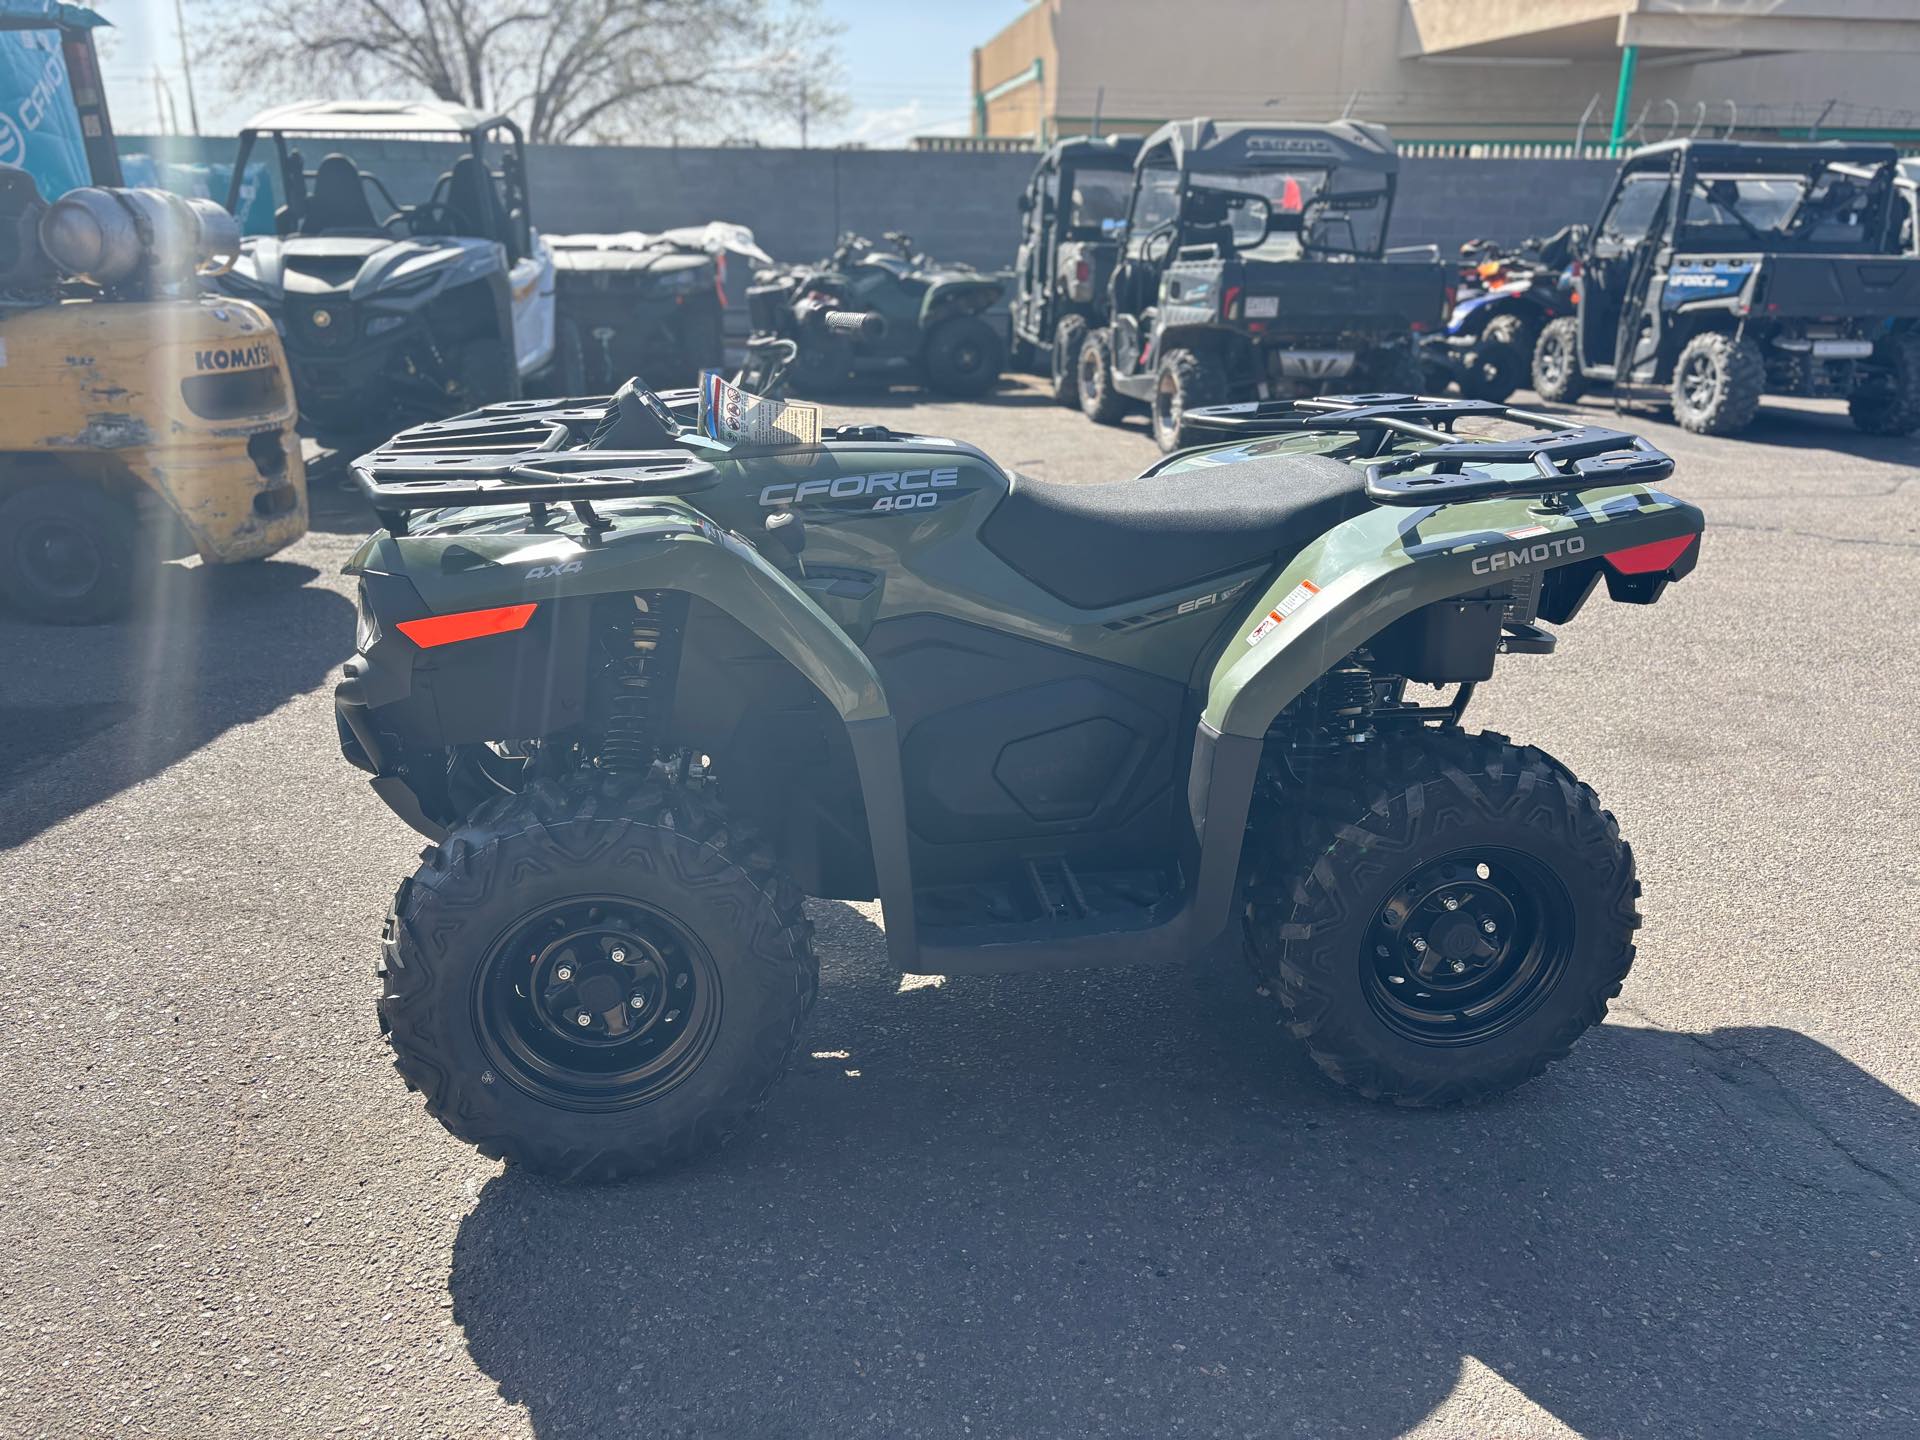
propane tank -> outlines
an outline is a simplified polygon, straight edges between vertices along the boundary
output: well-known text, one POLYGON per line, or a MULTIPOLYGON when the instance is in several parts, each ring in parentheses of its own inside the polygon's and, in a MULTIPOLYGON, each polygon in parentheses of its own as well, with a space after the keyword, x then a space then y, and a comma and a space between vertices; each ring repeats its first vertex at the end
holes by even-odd
POLYGON ((238 221, 216 202, 202 198, 187 198, 156 189, 86 187, 72 190, 53 204, 40 221, 40 246, 64 274, 108 287, 143 280, 160 284, 185 282, 198 271, 229 267, 240 249, 238 221))

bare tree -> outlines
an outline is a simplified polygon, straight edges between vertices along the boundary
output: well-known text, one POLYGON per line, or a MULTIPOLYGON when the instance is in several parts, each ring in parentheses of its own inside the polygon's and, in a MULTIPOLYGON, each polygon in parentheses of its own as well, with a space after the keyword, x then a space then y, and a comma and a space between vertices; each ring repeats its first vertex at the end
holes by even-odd
POLYGON ((792 0, 778 8, 762 0, 322 0, 266 0, 241 8, 220 0, 217 45, 236 91, 284 98, 378 91, 415 92, 515 116, 532 142, 707 139, 761 117, 791 118, 796 93, 810 93, 817 115, 844 103, 822 54, 838 29, 819 20, 815 0, 792 0))

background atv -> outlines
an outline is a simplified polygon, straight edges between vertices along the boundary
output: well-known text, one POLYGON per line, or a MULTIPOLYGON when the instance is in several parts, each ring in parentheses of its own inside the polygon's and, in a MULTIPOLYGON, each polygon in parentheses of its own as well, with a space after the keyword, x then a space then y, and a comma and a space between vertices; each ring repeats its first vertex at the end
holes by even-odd
POLYGON ((1549 400, 1574 400, 1592 383, 1610 383, 1622 400, 1665 394, 1681 426, 1700 433, 1731 434, 1751 423, 1764 393, 1846 397, 1855 426, 1874 434, 1906 434, 1920 426, 1920 258, 1902 252, 1895 191, 1896 153, 1892 146, 1843 142, 1795 144, 1675 140, 1637 150, 1624 161, 1607 204, 1581 253, 1578 314, 1550 322, 1535 348, 1534 388, 1549 400))
POLYGON ((832 393, 856 378, 921 385, 940 393, 972 397, 991 390, 1005 363, 1006 347, 1000 332, 984 315, 1006 294, 1005 277, 985 275, 966 266, 937 266, 913 250, 911 236, 889 231, 885 250, 858 236, 844 236, 831 258, 817 266, 795 268, 748 291, 755 335, 791 338, 800 348, 790 376, 793 389, 800 394, 832 393), (827 329, 821 318, 829 311, 866 311, 880 319, 861 337, 827 329))
MULTIPOLYGON (((250 238, 221 290, 259 304, 274 317, 284 337, 304 425, 328 444, 362 444, 408 422, 518 395, 556 356, 552 255, 529 222, 523 137, 512 120, 435 102, 306 102, 262 112, 241 133, 227 208, 237 209, 250 152, 264 137, 275 147, 280 195, 274 235, 250 238), (446 170, 410 203, 397 200, 376 174, 361 169, 345 150, 392 138, 458 143, 446 170), (294 141, 328 144, 329 152, 311 171, 294 141)), ((585 383, 578 372, 553 377, 576 393, 585 383)))
POLYGON ((580 347, 585 384, 563 384, 562 394, 612 390, 636 374, 656 384, 692 385, 704 370, 721 366, 724 357, 729 264, 772 264, 745 227, 717 222, 658 233, 579 234, 547 237, 556 268, 558 370, 572 367, 571 350, 580 347))
POLYGON ((1397 176, 1397 154, 1384 128, 1350 121, 1310 127, 1194 119, 1167 124, 1148 138, 1137 157, 1123 252, 1110 283, 1108 327, 1090 332, 1080 353, 1079 396, 1083 411, 1099 423, 1115 423, 1134 405, 1150 406, 1156 441, 1169 452, 1196 441, 1185 413, 1230 399, 1312 395, 1330 389, 1419 390, 1424 377, 1413 346, 1415 329, 1439 329, 1451 276, 1439 263, 1389 261, 1384 245, 1397 176))
POLYGON ((1463 244, 1460 280, 1444 331, 1422 338, 1420 350, 1430 392, 1443 393, 1452 384, 1468 397, 1500 401, 1529 381, 1534 347, 1543 328, 1554 319, 1574 313, 1572 278, 1566 273, 1584 238, 1584 226, 1567 226, 1544 240, 1530 237, 1515 251, 1479 239, 1463 244))
POLYGON ((905 972, 946 974, 1185 961, 1241 948, 1323 1070, 1370 1097, 1427 1106, 1494 1092, 1533 1076, 1602 1016, 1632 960, 1638 889, 1631 852, 1591 792, 1540 750, 1459 728, 1470 693, 1503 654, 1544 654, 1601 583, 1616 600, 1647 604, 1694 565, 1701 513, 1659 489, 1672 462, 1634 437, 1473 402, 1384 397, 1245 406, 1195 419, 1221 440, 1119 483, 1080 487, 1011 476, 974 447, 859 424, 783 449, 736 450, 697 433, 695 401, 625 386, 610 404, 520 403, 405 432, 354 469, 386 529, 359 550, 360 640, 336 693, 342 749, 392 809, 434 842, 396 896, 386 931, 381 1017, 402 1073, 446 1126, 491 1154, 574 1179, 632 1174, 713 1149, 759 1107, 790 1056, 817 983, 802 895, 881 900, 889 958, 905 972), (1464 417, 1507 437, 1465 440, 1451 426, 1464 417), (1423 706, 1408 682, 1461 687, 1423 706))
POLYGON ((1012 307, 1012 331, 1021 359, 1046 365, 1055 399, 1068 406, 1078 405, 1078 351, 1089 328, 1104 322, 1104 308, 1132 186, 1132 164, 1142 142, 1138 136, 1078 137, 1055 143, 1043 156, 1020 200, 1022 239, 1016 264, 1016 291, 1012 307))

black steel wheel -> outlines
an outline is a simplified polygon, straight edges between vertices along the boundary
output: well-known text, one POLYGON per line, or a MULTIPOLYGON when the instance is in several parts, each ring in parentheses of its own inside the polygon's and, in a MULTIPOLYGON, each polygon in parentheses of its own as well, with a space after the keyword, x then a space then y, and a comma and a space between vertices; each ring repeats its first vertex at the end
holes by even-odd
POLYGON ((1490 848, 1461 850, 1417 865, 1378 908, 1367 941, 1366 996, 1386 1025, 1411 1038, 1435 1045, 1474 1044, 1520 1021, 1560 978, 1573 946, 1572 906, 1564 887, 1550 869, 1522 852, 1490 848))
POLYGON ((610 1180, 682 1163, 721 1146, 762 1105, 788 1062, 814 995, 818 976, 800 894, 775 868, 769 851, 702 789, 585 773, 486 803, 436 847, 397 892, 384 935, 380 1018, 400 1073, 447 1129, 488 1155, 569 1180, 610 1180))
POLYGON ((722 988, 719 970, 705 945, 673 916, 619 895, 571 897, 537 907, 506 933, 485 959, 475 990, 476 1020, 483 1043, 503 1074, 550 1105, 579 1110, 616 1109, 655 1098, 694 1071, 705 1058, 719 1023, 722 988))
POLYGON ((134 594, 139 550, 132 507, 107 495, 83 479, 55 479, 21 489, 0 502, 0 590, 11 604, 34 619, 61 624, 92 624, 115 618, 126 611, 134 594))
POLYGON ((1546 754, 1493 734, 1429 731, 1381 741, 1369 756, 1315 777, 1311 794, 1279 797, 1255 811, 1250 838, 1246 953, 1263 987, 1325 1074, 1368 1097, 1410 1106, 1432 1106, 1485 1097, 1518 1085, 1566 1055, 1579 1035, 1602 1019, 1633 961, 1639 889, 1631 851, 1591 791, 1546 754))

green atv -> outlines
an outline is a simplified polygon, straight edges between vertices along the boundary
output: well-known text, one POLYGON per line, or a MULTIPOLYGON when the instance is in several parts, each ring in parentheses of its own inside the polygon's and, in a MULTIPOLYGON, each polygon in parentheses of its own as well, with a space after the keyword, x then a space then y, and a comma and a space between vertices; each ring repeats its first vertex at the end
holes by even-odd
POLYGON ((881 901, 890 961, 903 972, 957 974, 1177 962, 1237 947, 1323 1071, 1369 1097, 1423 1107, 1493 1094, 1535 1076, 1603 1016, 1633 960, 1639 888, 1631 852, 1591 791, 1540 749, 1460 726, 1471 693, 1502 654, 1545 654, 1602 582, 1612 599, 1646 605, 1695 565, 1702 513, 1659 489, 1673 462, 1639 438, 1480 401, 1381 395, 1235 405, 1197 415, 1218 438, 1117 484, 1072 487, 1009 474, 974 447, 865 424, 828 429, 816 444, 746 450, 702 435, 694 392, 659 397, 631 382, 610 399, 505 403, 403 433, 354 468, 384 527, 360 548, 358 650, 336 692, 341 746, 388 806, 433 842, 395 896, 385 935, 380 1018, 403 1076, 447 1128, 491 1155, 566 1178, 605 1180, 683 1161, 723 1144, 763 1102, 791 1056, 818 982, 803 896, 881 901))

